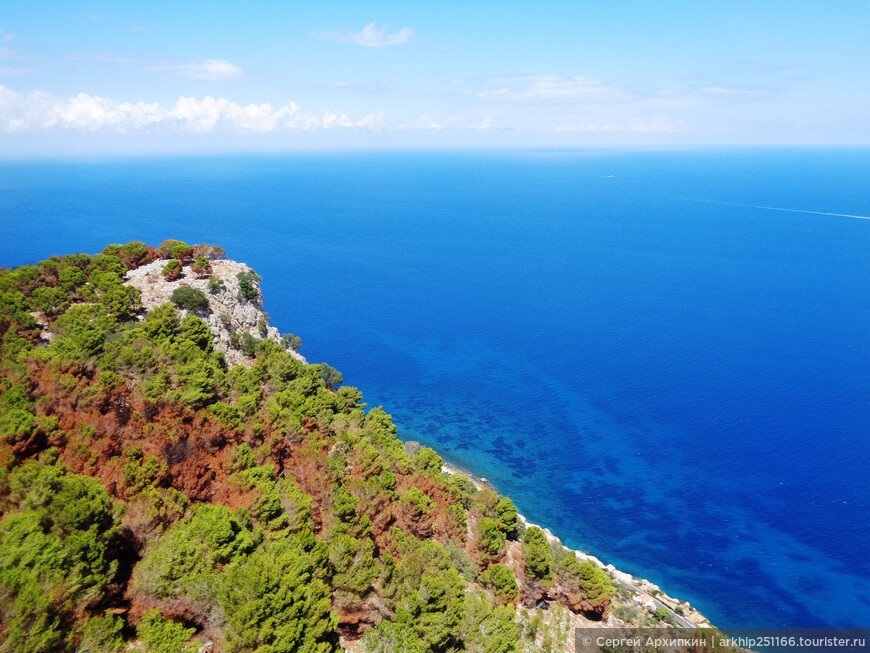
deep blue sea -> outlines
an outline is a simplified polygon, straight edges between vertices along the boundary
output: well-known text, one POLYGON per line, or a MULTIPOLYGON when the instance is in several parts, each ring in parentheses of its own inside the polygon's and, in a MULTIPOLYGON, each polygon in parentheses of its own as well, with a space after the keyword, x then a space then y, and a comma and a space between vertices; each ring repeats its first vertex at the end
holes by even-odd
POLYGON ((534 151, 481 153, 313 154, 213 158, 0 162, 0 265, 13 266, 60 253, 97 252, 107 243, 170 238, 224 244, 229 256, 247 262, 263 275, 266 307, 278 329, 301 335, 308 360, 330 362, 374 404, 393 414, 403 436, 433 446, 450 461, 488 478, 528 516, 576 546, 689 600, 720 626, 870 626, 870 220, 836 215, 870 216, 870 150, 749 150, 633 152, 534 151))

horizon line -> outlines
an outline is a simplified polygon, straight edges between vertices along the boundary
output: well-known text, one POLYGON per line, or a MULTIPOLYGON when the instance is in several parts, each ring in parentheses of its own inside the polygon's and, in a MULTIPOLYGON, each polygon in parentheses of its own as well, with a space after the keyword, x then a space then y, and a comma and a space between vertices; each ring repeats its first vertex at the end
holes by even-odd
POLYGON ((434 146, 404 145, 373 147, 306 147, 278 150, 257 150, 253 149, 221 150, 98 152, 77 151, 69 152, 43 153, 0 154, 0 162, 70 160, 80 159, 93 160, 243 157, 276 157, 301 155, 382 154, 406 154, 421 153, 444 154, 519 153, 547 152, 562 153, 658 152, 676 151, 763 150, 870 150, 870 144, 792 144, 773 143, 765 144, 631 144, 609 145, 495 145, 466 147, 462 146, 434 146))

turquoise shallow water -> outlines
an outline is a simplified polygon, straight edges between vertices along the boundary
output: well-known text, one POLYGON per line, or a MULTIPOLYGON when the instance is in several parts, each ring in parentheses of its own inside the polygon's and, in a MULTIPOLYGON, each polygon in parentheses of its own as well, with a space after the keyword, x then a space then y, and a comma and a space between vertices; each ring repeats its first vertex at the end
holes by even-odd
POLYGON ((870 153, 866 150, 749 150, 640 153, 518 152, 483 154, 424 153, 0 163, 0 265, 14 265, 62 252, 99 250, 108 241, 181 239, 216 242, 263 274, 267 309, 277 327, 301 335, 308 358, 328 361, 395 417, 403 434, 438 448, 448 459, 492 480, 531 520, 548 526, 567 541, 690 600, 718 624, 738 626, 865 626, 870 624, 870 559, 867 555, 870 445, 870 349, 865 329, 870 320, 870 221, 791 210, 870 216, 870 153))

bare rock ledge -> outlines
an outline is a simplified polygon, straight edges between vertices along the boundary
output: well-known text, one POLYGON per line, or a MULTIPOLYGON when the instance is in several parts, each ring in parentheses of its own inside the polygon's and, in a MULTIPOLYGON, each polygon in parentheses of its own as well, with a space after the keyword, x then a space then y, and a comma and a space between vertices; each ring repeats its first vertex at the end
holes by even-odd
MULTIPOLYGON (((206 321, 214 337, 214 348, 223 353, 229 365, 251 365, 253 359, 242 352, 233 342, 241 335, 247 333, 258 339, 268 339, 284 346, 291 355, 301 362, 307 362, 303 356, 296 351, 284 345, 278 329, 269 325, 268 315, 263 311, 262 292, 256 283, 257 297, 251 300, 241 298, 237 275, 242 272, 253 272, 249 266, 232 260, 221 259, 211 261, 212 276, 223 282, 219 290, 209 291, 209 277, 198 277, 187 265, 183 268, 181 278, 168 282, 161 272, 167 261, 158 260, 130 271, 126 274, 125 283, 140 290, 143 307, 150 310, 161 304, 171 301, 172 294, 176 289, 186 286, 201 290, 208 300, 208 308, 195 313, 206 321)), ((186 315, 188 311, 181 309, 182 314, 186 315)))

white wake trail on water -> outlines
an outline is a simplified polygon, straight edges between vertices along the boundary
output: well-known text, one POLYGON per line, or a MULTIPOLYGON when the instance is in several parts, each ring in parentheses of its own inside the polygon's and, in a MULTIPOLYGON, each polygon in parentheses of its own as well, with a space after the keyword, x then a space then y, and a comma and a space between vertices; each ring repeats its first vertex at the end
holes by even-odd
POLYGON ((802 209, 797 209, 759 205, 750 205, 737 203, 682 197, 675 197, 677 200, 726 206, 731 206, 745 208, 761 209, 773 211, 795 213, 848 218, 866 220, 870 220, 870 216, 817 211, 802 209))

